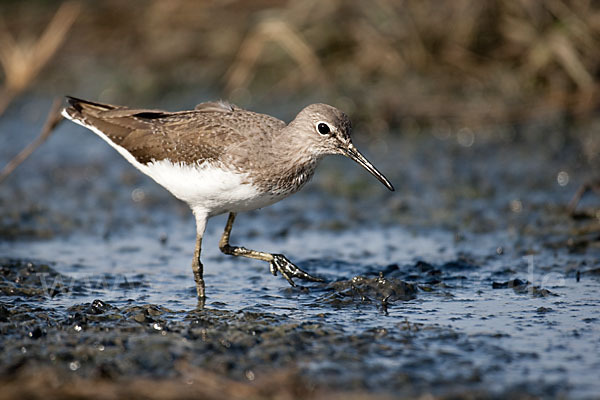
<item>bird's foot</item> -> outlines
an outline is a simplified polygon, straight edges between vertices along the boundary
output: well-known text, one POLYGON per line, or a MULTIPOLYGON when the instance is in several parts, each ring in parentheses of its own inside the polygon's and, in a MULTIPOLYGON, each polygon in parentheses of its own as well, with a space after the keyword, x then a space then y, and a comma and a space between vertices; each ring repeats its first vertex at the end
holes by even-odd
POLYGON ((273 254, 273 260, 269 261, 270 266, 270 270, 273 275, 276 276, 278 271, 280 272, 282 276, 286 279, 291 286, 295 287, 296 285, 291 278, 297 278, 309 281, 318 282, 322 282, 325 280, 313 276, 304 271, 295 265, 289 260, 281 254, 273 254))

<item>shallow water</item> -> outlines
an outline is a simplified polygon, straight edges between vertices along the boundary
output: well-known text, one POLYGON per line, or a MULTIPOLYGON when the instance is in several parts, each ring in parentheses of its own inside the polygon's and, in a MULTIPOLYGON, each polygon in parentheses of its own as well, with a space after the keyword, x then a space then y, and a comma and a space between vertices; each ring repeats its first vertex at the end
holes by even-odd
MULTIPOLYGON (((183 372, 175 366, 182 360, 236 380, 250 380, 290 367, 311 387, 399 396, 469 394, 485 397, 513 395, 526 396, 592 398, 599 394, 600 345, 600 245, 593 197, 585 200, 579 220, 567 217, 563 205, 587 175, 574 173, 581 168, 576 143, 551 132, 543 147, 536 141, 502 139, 502 134, 479 135, 476 143, 465 147, 452 137, 441 139, 439 135, 406 136, 362 147, 399 190, 392 194, 347 159, 326 160, 307 189, 267 209, 238 216, 231 243, 284 254, 310 273, 325 278, 326 283, 303 283, 293 289, 280 277, 271 276, 266 263, 222 255, 217 245, 226 217, 210 220, 202 250, 208 298, 204 309, 198 311, 190 265, 194 242, 194 222, 189 210, 152 182, 139 174, 99 139, 75 126, 66 124, 1 187, 2 279, 0 306, 3 356, 0 363, 3 379, 16 379, 19 369, 48 367, 82 377, 113 376, 172 378, 183 372), (571 172, 571 183, 562 187, 555 179, 560 170, 571 172)), ((25 120, 17 106, 11 117, 0 122, 1 131, 20 129, 22 134, 0 136, 0 159, 3 163, 32 137, 39 122, 25 120)))

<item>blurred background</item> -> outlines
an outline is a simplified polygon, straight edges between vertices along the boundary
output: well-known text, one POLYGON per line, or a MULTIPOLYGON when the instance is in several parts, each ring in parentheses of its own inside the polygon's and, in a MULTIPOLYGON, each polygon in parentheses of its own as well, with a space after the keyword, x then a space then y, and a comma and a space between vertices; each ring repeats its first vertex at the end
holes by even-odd
MULTIPOLYGON (((31 142, 30 154, 49 134, 34 142, 54 98, 70 95, 98 101, 146 108, 189 109, 203 101, 221 99, 289 121, 303 106, 315 102, 329 103, 345 111, 353 120, 355 141, 401 190, 390 199, 358 169, 336 166, 316 175, 316 191, 350 197, 363 214, 375 198, 386 203, 389 214, 375 213, 362 219, 421 226, 447 224, 481 230, 481 215, 489 215, 492 202, 498 203, 496 222, 534 208, 532 203, 566 205, 582 184, 597 181, 600 164, 600 3, 589 0, 492 0, 316 1, 261 0, 252 2, 232 1, 6 1, 0 3, 0 164, 9 166, 0 175, 0 182, 10 174, 11 159, 31 142), (457 224, 457 209, 465 212, 457 224), (524 197, 531 197, 530 205, 522 204, 524 197), (476 206, 480 218, 472 219, 476 206)), ((52 182, 81 182, 69 175, 64 163, 74 163, 73 172, 85 171, 85 179, 99 190, 107 165, 117 161, 126 195, 133 184, 159 196, 154 184, 132 169, 114 152, 71 124, 64 124, 31 163, 29 171, 11 176, 12 194, 3 202, 5 210, 17 209, 4 225, 16 226, 19 233, 28 220, 21 209, 40 207, 30 196, 34 186, 39 193, 52 190, 52 182)), ((594 208, 587 213, 600 223, 600 214, 594 208)), ((587 204, 598 205, 593 196, 586 196, 587 204)), ((181 206, 181 215, 188 216, 187 207, 181 206)), ((324 164, 346 163, 331 159, 324 164)), ((64 199, 55 204, 62 211, 64 199)), ((83 216, 87 206, 78 204, 83 216)), ((73 218, 70 211, 61 220, 73 218)), ((143 201, 152 202, 150 194, 143 201)))
MULTIPOLYGON (((433 0, 321 1, 284 1, 280 0, 240 1, 87 1, 68 3, 57 1, 4 1, 0 3, 0 56, 4 93, 0 102, 0 109, 19 92, 40 93, 50 96, 70 94, 101 101, 141 106, 188 107, 206 99, 225 98, 243 107, 275 109, 281 104, 303 104, 314 101, 328 102, 346 111, 363 131, 372 135, 437 130, 451 133, 466 127, 475 131, 539 120, 589 124, 599 106, 600 42, 600 6, 592 0, 512 0, 500 1, 458 0, 445 3, 433 0)), ((280 109, 280 117, 292 118, 297 108, 280 109)))
POLYGON ((589 0, 407 0, 105 1, 0 0, 0 274, 0 398, 41 398, 48 387, 56 390, 54 398, 99 397, 96 386, 79 377, 114 381, 123 398, 217 398, 298 398, 316 388, 365 391, 364 399, 380 393, 411 398, 485 398, 596 398, 600 388, 597 377, 600 324, 598 317, 600 284, 600 198, 588 195, 571 214, 566 205, 582 185, 600 179, 600 2, 589 0), (255 249, 282 252, 328 282, 295 289, 268 274, 265 264, 223 256, 217 246, 226 216, 211 218, 203 247, 208 296, 207 309, 198 310, 190 267, 196 228, 189 208, 138 171, 99 138, 74 124, 65 123, 53 132, 41 129, 54 99, 67 95, 136 107, 182 110, 208 100, 225 99, 244 107, 289 121, 306 104, 323 101, 344 110, 353 120, 355 143, 398 189, 391 194, 363 170, 340 156, 325 159, 311 184, 297 194, 266 209, 239 215, 232 241, 255 249), (62 281, 51 294, 40 275, 62 281), (62 378, 80 389, 56 387, 62 378))

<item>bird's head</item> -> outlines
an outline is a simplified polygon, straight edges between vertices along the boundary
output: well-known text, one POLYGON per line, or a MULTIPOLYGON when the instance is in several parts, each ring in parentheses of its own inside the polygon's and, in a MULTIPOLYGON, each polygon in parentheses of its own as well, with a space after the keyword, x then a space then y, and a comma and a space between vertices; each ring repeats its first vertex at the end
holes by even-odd
POLYGON ((366 169, 390 190, 394 192, 394 188, 387 178, 376 169, 358 150, 352 142, 351 137, 352 128, 350 119, 346 114, 334 107, 324 104, 313 104, 304 108, 288 126, 297 132, 301 132, 300 138, 304 143, 305 148, 308 148, 314 155, 319 156, 331 154, 341 154, 353 160, 366 169))

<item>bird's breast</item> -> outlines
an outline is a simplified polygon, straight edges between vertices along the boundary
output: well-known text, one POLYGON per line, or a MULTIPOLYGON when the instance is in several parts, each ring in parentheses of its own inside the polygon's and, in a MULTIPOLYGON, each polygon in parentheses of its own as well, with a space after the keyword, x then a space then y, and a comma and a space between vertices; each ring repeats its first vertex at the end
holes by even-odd
POLYGON ((273 171, 260 171, 257 177, 256 181, 260 182, 262 186, 262 190, 267 191, 274 196, 283 197, 289 196, 299 190, 310 180, 314 173, 317 163, 315 162, 307 162, 305 163, 295 164, 291 163, 286 165, 278 170, 273 171))

